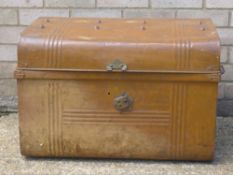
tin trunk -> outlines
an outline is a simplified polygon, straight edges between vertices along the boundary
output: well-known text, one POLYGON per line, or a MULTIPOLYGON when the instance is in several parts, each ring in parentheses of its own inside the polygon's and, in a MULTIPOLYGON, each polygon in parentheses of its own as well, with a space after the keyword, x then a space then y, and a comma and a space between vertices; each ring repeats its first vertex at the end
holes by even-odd
POLYGON ((216 30, 211 21, 207 19, 162 19, 133 20, 115 19, 49 18, 41 18, 37 20, 22 33, 18 49, 18 66, 15 72, 15 76, 18 81, 19 109, 20 141, 22 154, 27 156, 54 157, 84 157, 117 158, 162 159, 179 160, 212 160, 214 153, 216 105, 218 82, 220 78, 219 63, 220 52, 219 41, 216 30))

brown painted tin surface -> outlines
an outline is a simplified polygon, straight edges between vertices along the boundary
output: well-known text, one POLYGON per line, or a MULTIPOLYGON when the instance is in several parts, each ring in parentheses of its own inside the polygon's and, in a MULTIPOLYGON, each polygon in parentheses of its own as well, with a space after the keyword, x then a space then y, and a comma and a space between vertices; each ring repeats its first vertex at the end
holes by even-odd
POLYGON ((115 19, 41 18, 37 20, 22 33, 19 49, 18 67, 14 75, 18 80, 19 108, 21 153, 27 156, 55 157, 84 157, 117 158, 162 159, 179 160, 212 160, 214 153, 216 102, 219 77, 219 40, 215 28, 209 19, 189 19, 179 20, 165 19, 131 20, 115 19))

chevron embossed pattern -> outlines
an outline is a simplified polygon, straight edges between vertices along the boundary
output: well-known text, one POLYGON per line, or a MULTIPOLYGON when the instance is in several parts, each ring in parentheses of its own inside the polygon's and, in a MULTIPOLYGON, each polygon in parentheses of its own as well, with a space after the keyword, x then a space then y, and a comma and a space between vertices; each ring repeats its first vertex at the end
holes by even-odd
POLYGON ((64 125, 65 123, 66 125, 73 124, 99 124, 128 125, 151 125, 166 126, 170 124, 170 116, 171 116, 169 112, 149 111, 134 111, 127 113, 121 114, 114 111, 109 111, 87 110, 77 110, 67 109, 62 113, 64 125))
POLYGON ((188 70, 190 66, 191 49, 191 43, 189 39, 188 40, 187 35, 185 32, 184 28, 184 24, 176 21, 174 25, 175 26, 174 35, 175 37, 176 35, 175 44, 175 52, 176 68, 178 70, 188 70))
POLYGON ((186 104, 187 100, 186 99, 187 85, 185 84, 180 84, 176 83, 178 84, 174 84, 173 89, 173 97, 172 102, 173 100, 172 109, 172 115, 171 134, 171 156, 176 159, 182 158, 184 149, 185 131, 186 110, 186 104))
POLYGON ((64 37, 65 28, 68 23, 69 22, 65 21, 60 25, 58 26, 49 34, 48 35, 46 41, 45 39, 44 47, 46 62, 46 66, 50 68, 58 68, 60 64, 60 62, 59 62, 62 57, 63 35, 64 37))
POLYGON ((48 84, 48 129, 49 133, 48 136, 49 150, 50 154, 55 156, 60 155, 63 153, 63 147, 62 138, 63 140, 62 131, 62 125, 61 106, 60 93, 59 86, 58 82, 50 81, 48 84))

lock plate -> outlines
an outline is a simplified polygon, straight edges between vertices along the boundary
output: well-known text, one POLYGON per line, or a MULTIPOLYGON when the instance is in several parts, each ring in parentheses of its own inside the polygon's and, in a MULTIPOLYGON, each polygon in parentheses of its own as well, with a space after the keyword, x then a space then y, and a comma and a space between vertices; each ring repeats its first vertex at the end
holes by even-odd
POLYGON ((129 96, 128 95, 128 94, 124 92, 125 93, 123 93, 119 96, 114 99, 114 105, 115 109, 121 112, 128 111, 132 109, 133 99, 129 96))

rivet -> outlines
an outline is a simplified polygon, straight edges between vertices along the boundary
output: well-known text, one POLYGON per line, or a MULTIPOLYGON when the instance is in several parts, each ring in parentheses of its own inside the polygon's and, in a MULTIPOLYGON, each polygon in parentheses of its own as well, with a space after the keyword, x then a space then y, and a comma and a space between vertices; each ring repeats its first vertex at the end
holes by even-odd
POLYGON ((51 19, 46 19, 46 23, 47 21, 49 24, 50 20, 51 19))
POLYGON ((46 27, 42 24, 40 27, 43 29, 46 27))
POLYGON ((39 144, 41 148, 44 144, 42 143, 41 143, 39 144))
POLYGON ((97 23, 100 24, 103 22, 100 20, 99 19, 97 23))

